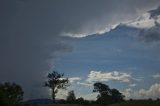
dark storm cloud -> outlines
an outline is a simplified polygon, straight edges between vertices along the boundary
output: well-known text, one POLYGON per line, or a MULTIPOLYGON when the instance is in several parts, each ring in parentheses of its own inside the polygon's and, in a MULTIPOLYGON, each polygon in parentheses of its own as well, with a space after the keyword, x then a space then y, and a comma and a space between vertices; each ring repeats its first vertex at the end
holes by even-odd
POLYGON ((160 40, 160 25, 153 27, 149 29, 145 29, 141 30, 139 34, 139 38, 141 41, 148 42, 155 42, 160 40))
POLYGON ((155 26, 152 27, 148 29, 141 29, 138 35, 140 40, 146 42, 155 42, 160 41, 160 23, 157 21, 160 20, 159 15, 160 17, 160 7, 157 7, 159 8, 149 11, 150 15, 150 19, 154 19, 155 26))
POLYGON ((147 10, 148 8, 152 8, 158 5, 159 0, 123 0, 119 1, 115 0, 1 0, 0 3, 0 52, 0 81, 13 81, 18 83, 22 85, 25 91, 25 97, 46 96, 46 95, 40 94, 42 90, 41 87, 45 78, 46 73, 50 68, 50 63, 46 62, 49 60, 55 61, 57 57, 60 53, 67 52, 73 49, 65 43, 65 38, 61 36, 62 33, 83 34, 93 34, 97 32, 105 29, 106 25, 110 25, 118 23, 121 21, 125 21, 129 19, 132 19, 142 12, 147 10))
POLYGON ((63 29, 64 34, 75 37, 83 37, 97 33, 101 33, 107 31, 107 29, 113 27, 113 25, 125 22, 130 21, 136 18, 140 15, 144 13, 152 8, 156 8, 160 3, 160 1, 158 0, 121 0, 121 2, 120 2, 116 0, 84 0, 69 0, 72 2, 68 2, 66 1, 62 7, 64 7, 65 11, 64 15, 64 19, 67 20, 64 25, 64 31, 63 29))
POLYGON ((158 8, 150 11, 148 12, 151 14, 150 18, 153 18, 158 16, 159 14, 160 16, 160 5, 158 8))
POLYGON ((1 16, 0 23, 1 21, 0 30, 0 81, 11 81, 16 82, 22 85, 25 91, 25 96, 30 97, 34 97, 35 95, 40 96, 39 90, 41 92, 40 86, 42 86, 47 72, 48 72, 50 64, 48 59, 56 59, 57 54, 71 50, 71 48, 65 44, 63 38, 58 35, 61 29, 60 23, 54 20, 58 20, 56 14, 59 13, 52 12, 51 8, 54 10, 54 7, 52 8, 52 2, 50 1, 43 2, 39 1, 37 2, 23 1, 18 0, 16 1, 10 1, 4 0, 6 1, 1 1, 1 16))

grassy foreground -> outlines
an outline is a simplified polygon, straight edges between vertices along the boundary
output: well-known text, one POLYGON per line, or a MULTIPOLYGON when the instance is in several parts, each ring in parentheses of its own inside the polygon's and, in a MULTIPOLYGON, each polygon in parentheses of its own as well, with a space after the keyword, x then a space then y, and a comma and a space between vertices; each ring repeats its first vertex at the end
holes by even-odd
POLYGON ((72 104, 54 104, 42 105, 38 104, 40 105, 29 105, 32 106, 82 106, 84 105, 72 104))
MULTIPOLYGON (((111 106, 160 106, 160 101, 154 101, 140 100, 134 100, 132 101, 126 101, 121 103, 110 105, 111 106)), ((29 105, 32 106, 82 106, 84 105, 72 104, 52 104, 48 105, 29 105)), ((92 106, 96 106, 98 105, 94 105, 92 106)))
POLYGON ((122 103, 110 105, 111 106, 160 106, 160 101, 154 101, 140 100, 135 100, 133 101, 127 101, 122 103))

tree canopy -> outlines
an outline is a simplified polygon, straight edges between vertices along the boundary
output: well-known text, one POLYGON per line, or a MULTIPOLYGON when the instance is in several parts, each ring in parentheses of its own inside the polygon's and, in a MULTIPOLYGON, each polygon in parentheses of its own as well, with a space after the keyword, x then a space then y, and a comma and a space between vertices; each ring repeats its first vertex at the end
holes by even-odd
POLYGON ((3 92, 1 88, 0 90, 0 106, 9 106, 10 105, 9 100, 7 96, 4 92, 4 90, 3 92))
POLYGON ((124 100, 124 95, 121 94, 123 93, 121 93, 116 89, 115 88, 111 89, 110 89, 108 85, 98 82, 97 82, 93 84, 94 87, 93 92, 99 92, 99 95, 97 97, 97 102, 98 104, 107 105, 120 102, 124 100))
POLYGON ((69 93, 68 91, 67 102, 70 103, 75 103, 76 99, 76 97, 73 90, 72 89, 69 93))
POLYGON ((84 104, 85 102, 84 98, 80 97, 81 98, 76 99, 76 103, 79 104, 84 104))
POLYGON ((23 99, 23 91, 21 87, 22 86, 16 85, 18 84, 12 83, 7 82, 3 84, 0 84, 0 100, 1 104, 5 104, 5 106, 16 106, 20 105, 23 99))

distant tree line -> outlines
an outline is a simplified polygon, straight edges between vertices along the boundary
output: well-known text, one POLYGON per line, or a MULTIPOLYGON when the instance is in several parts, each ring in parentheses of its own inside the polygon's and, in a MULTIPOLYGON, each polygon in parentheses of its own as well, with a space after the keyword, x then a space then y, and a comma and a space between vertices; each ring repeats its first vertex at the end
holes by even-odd
POLYGON ((116 103, 119 103, 125 100, 124 99, 125 96, 116 89, 114 87, 113 89, 109 88, 109 86, 105 84, 99 82, 95 82, 93 86, 94 86, 93 92, 99 92, 98 97, 97 95, 97 100, 95 101, 89 101, 85 100, 81 97, 77 99, 76 98, 76 97, 73 90, 72 90, 68 93, 67 100, 66 98, 67 103, 72 104, 93 104, 104 105, 108 105, 116 103))
POLYGON ((66 99, 66 103, 71 104, 75 104, 86 105, 90 105, 88 104, 92 105, 90 104, 95 104, 95 101, 92 101, 86 100, 82 97, 80 97, 76 99, 76 98, 75 94, 73 90, 72 90, 68 92, 68 95, 66 99))
MULTIPOLYGON (((95 103, 98 104, 103 105, 107 105, 115 103, 118 103, 124 101, 124 97, 126 97, 116 89, 114 88, 115 89, 110 89, 109 86, 100 82, 97 82, 93 84, 94 88, 93 92, 97 92, 99 93, 97 97, 97 99, 95 103)), ((45 87, 46 86, 52 89, 52 97, 54 103, 54 101, 56 96, 56 92, 57 93, 59 89, 66 89, 66 86, 67 88, 69 82, 68 78, 63 78, 64 74, 59 74, 58 72, 54 71, 53 72, 48 74, 48 79, 45 83, 45 87)), ((85 104, 89 101, 84 100, 81 96, 81 98, 76 99, 76 97, 73 90, 69 92, 67 98, 66 97, 66 102, 72 104, 85 104)))

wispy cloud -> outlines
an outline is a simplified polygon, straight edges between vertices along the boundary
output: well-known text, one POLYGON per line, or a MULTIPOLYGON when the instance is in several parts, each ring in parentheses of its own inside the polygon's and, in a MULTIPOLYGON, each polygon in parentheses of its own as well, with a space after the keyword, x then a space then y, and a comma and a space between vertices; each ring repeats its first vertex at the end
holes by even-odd
POLYGON ((140 77, 136 78, 132 77, 132 80, 139 82, 143 81, 144 77, 140 77))
POLYGON ((130 87, 134 87, 138 85, 134 83, 132 84, 127 85, 130 87))
POLYGON ((160 79, 160 74, 156 74, 152 76, 154 79, 160 79))
POLYGON ((82 79, 79 77, 71 77, 70 76, 69 81, 72 83, 76 81, 80 81, 82 79))
POLYGON ((78 85, 83 85, 88 87, 89 86, 93 86, 93 84, 92 83, 82 82, 77 82, 78 85))

